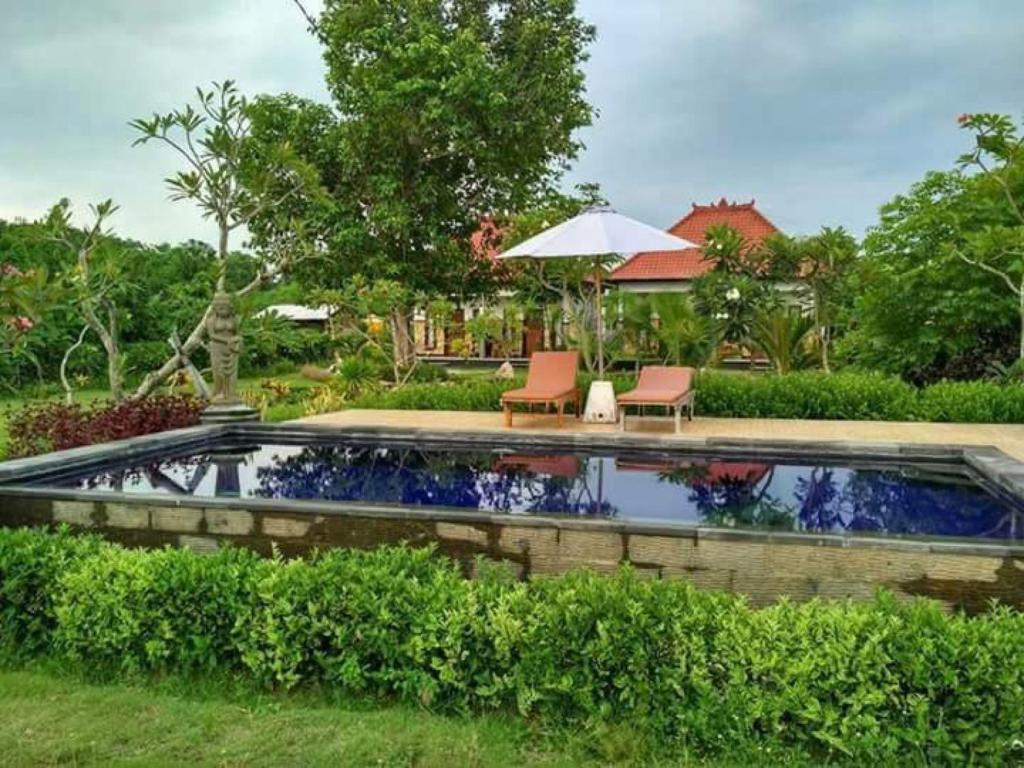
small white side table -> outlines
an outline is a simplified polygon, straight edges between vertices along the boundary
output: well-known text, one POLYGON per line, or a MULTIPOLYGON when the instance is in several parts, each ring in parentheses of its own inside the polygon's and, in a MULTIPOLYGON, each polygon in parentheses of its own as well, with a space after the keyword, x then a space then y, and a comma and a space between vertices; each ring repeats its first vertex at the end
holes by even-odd
POLYGON ((590 387, 586 403, 583 420, 588 423, 615 423, 618 417, 616 400, 614 391, 610 381, 593 381, 590 387))

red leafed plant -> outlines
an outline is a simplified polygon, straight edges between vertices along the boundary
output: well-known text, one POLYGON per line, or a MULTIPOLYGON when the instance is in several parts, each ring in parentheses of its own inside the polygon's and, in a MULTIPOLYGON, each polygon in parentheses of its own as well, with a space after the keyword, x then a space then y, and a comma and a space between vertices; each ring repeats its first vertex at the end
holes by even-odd
POLYGON ((195 425, 205 404, 202 400, 187 395, 163 395, 120 401, 96 401, 86 405, 53 401, 31 404, 10 416, 8 428, 10 435, 9 454, 11 458, 30 456, 42 453, 126 438, 195 425))

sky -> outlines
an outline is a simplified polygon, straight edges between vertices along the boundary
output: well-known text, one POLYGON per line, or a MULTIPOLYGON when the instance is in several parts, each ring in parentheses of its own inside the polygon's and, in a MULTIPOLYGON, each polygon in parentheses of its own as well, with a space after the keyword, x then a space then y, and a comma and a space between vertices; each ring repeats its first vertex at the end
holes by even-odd
MULTIPOLYGON (((598 29, 586 68, 588 97, 600 115, 581 135, 586 147, 565 183, 595 181, 618 211, 666 228, 698 202, 756 199, 758 208, 786 232, 803 234, 839 224, 859 235, 877 219, 878 207, 931 170, 951 168, 970 140, 955 124, 959 112, 997 111, 1020 119, 1024 110, 1024 1, 1011 0, 579 0, 579 12, 598 29)), ((130 119, 183 106, 197 85, 230 77, 248 94, 290 92, 327 101, 319 49, 291 0, 0 0, 0 219, 35 219, 62 196, 71 198, 82 223, 88 203, 112 197, 121 207, 112 224, 121 235, 153 242, 214 239, 214 229, 187 202, 169 202, 162 180, 179 167, 169 150, 155 144, 133 148, 130 119)), ((316 12, 321 0, 309 0, 307 7, 316 12)))

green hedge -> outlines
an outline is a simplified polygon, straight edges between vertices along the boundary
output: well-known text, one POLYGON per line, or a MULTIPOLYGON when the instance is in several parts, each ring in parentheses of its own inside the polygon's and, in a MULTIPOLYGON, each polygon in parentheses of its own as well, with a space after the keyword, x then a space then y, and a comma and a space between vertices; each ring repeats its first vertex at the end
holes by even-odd
MULTIPOLYGON (((696 384, 696 411, 698 415, 719 417, 846 420, 921 421, 977 423, 1024 423, 1024 386, 983 381, 967 382, 940 382, 920 390, 896 377, 873 373, 845 373, 799 372, 780 376, 710 371, 699 374, 696 384)), ((481 379, 435 384, 412 384, 399 389, 366 395, 353 401, 350 407, 361 408, 499 411, 501 392, 522 385, 522 377, 510 382, 481 379)), ((610 377, 617 392, 630 388, 635 380, 631 375, 617 374, 610 377)), ((580 383, 584 392, 594 377, 581 375, 580 383)))
POLYGON ((348 692, 393 696, 444 711, 516 710, 545 724, 581 728, 627 727, 667 749, 698 755, 722 754, 743 746, 794 746, 823 757, 930 763, 1000 763, 1019 757, 1024 732, 1024 615, 1002 606, 976 617, 945 613, 932 601, 903 604, 884 594, 869 603, 815 601, 754 609, 734 594, 697 591, 682 580, 645 580, 626 568, 611 577, 583 571, 516 582, 502 567, 480 563, 478 578, 466 580, 453 562, 423 549, 387 547, 372 551, 331 551, 306 560, 266 560, 232 549, 207 557, 187 551, 138 551, 58 533, 0 530, 0 617, 7 642, 72 660, 88 668, 146 672, 213 670, 252 677, 273 686, 326 685, 348 692))

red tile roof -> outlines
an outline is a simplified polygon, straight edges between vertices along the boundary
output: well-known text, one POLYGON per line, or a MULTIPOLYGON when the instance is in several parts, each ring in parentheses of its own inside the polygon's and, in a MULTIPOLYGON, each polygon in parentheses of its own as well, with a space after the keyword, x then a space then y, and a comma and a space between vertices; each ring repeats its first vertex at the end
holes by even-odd
POLYGON ((470 246, 473 252, 477 257, 485 259, 493 264, 498 264, 499 249, 504 232, 491 218, 485 218, 481 220, 479 228, 473 232, 470 238, 470 246))
MULTIPOLYGON (((756 245, 769 235, 779 232, 778 228, 754 207, 754 199, 747 203, 730 203, 723 198, 716 204, 702 205, 692 204, 692 210, 666 230, 671 234, 678 236, 700 245, 704 242, 706 230, 711 226, 726 224, 737 230, 750 245, 756 245)), ((658 251, 637 253, 612 272, 608 279, 612 281, 648 281, 687 280, 697 277, 713 268, 715 262, 704 259, 699 247, 677 251, 658 251)))

